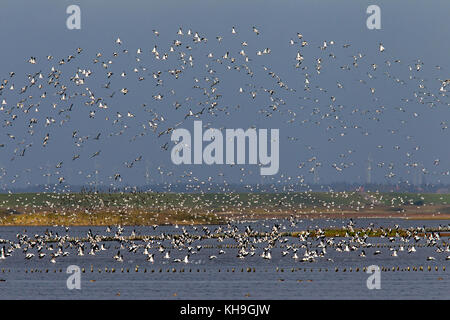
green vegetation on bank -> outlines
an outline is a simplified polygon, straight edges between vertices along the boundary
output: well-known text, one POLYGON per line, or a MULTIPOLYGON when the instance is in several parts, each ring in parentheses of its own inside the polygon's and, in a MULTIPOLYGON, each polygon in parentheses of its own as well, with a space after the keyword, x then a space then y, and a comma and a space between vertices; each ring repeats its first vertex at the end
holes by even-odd
POLYGON ((379 193, 349 192, 295 192, 291 193, 125 193, 38 193, 0 194, 0 224, 8 225, 15 224, 25 225, 54 224, 83 224, 87 225, 104 224, 131 224, 142 225, 172 223, 219 223, 224 222, 223 214, 230 213, 245 215, 257 214, 298 213, 358 212, 362 210, 375 209, 385 212, 400 212, 410 208, 417 208, 429 211, 435 207, 442 213, 450 214, 450 194, 379 193))
POLYGON ((151 207, 167 208, 172 207, 208 207, 212 208, 225 207, 241 207, 286 206, 314 206, 335 205, 348 206, 362 204, 370 204, 372 198, 384 205, 443 205, 450 204, 450 194, 427 194, 405 193, 367 193, 365 198, 363 194, 356 192, 297 192, 293 193, 206 193, 202 194, 190 193, 69 193, 34 193, 0 194, 0 208, 31 207, 62 207, 66 208, 73 207, 110 206, 132 206, 136 208, 151 207))

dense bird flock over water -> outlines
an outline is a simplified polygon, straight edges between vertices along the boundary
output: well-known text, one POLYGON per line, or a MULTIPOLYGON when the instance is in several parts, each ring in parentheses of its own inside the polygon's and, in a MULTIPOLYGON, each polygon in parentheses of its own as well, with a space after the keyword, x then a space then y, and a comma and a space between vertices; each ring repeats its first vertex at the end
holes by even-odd
POLYGON ((294 217, 282 220, 263 220, 258 224, 246 222, 235 222, 219 226, 177 226, 159 231, 157 225, 136 230, 129 227, 127 232, 122 226, 108 227, 93 232, 90 228, 85 234, 71 236, 69 227, 56 231, 49 229, 42 233, 28 234, 27 230, 16 234, 15 239, 1 239, 0 259, 4 260, 14 255, 23 255, 23 259, 48 261, 53 264, 65 261, 65 257, 76 256, 82 261, 84 256, 102 256, 117 262, 124 262, 124 252, 128 261, 138 261, 144 258, 149 264, 158 263, 201 263, 195 256, 200 254, 204 260, 219 260, 223 257, 245 261, 253 261, 257 259, 271 260, 274 254, 277 261, 304 262, 313 263, 323 261, 334 262, 334 258, 345 257, 351 254, 356 258, 363 259, 369 256, 381 255, 385 258, 392 259, 415 254, 421 250, 432 254, 422 258, 427 261, 439 261, 450 260, 448 236, 440 236, 449 232, 450 225, 441 225, 432 229, 421 227, 402 228, 398 225, 391 227, 375 227, 372 222, 366 227, 357 227, 352 219, 344 223, 341 228, 328 229, 317 227, 312 227, 305 230, 298 230, 303 221, 294 217), (379 239, 387 240, 380 246, 379 239), (207 257, 202 253, 208 251, 207 257))

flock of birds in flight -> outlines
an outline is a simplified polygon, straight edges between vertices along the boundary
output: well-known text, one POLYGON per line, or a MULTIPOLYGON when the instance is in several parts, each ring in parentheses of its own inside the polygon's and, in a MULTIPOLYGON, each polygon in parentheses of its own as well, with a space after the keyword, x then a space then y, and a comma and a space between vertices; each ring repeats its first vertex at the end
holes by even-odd
MULTIPOLYGON (((432 80, 421 77, 427 67, 421 59, 407 63, 387 55, 387 50, 381 42, 374 51, 367 54, 353 50, 351 44, 338 44, 333 41, 323 41, 319 46, 311 44, 301 33, 294 34, 287 44, 291 60, 282 62, 293 67, 286 76, 276 72, 276 64, 271 57, 276 50, 267 47, 253 48, 262 41, 263 33, 256 26, 248 40, 241 39, 239 30, 234 26, 230 31, 211 40, 201 33, 179 28, 171 42, 148 49, 126 47, 126 42, 119 38, 115 40, 113 52, 99 52, 89 58, 81 47, 65 58, 45 57, 30 57, 27 61, 36 70, 24 76, 11 71, 0 83, 0 110, 2 117, 0 133, 0 185, 9 190, 19 180, 26 186, 32 186, 33 173, 54 183, 46 186, 48 190, 61 186, 70 187, 74 172, 90 185, 98 182, 99 167, 92 167, 115 160, 101 147, 110 143, 114 146, 118 159, 130 153, 129 160, 121 160, 121 167, 101 166, 104 173, 102 183, 108 187, 131 182, 127 172, 141 163, 155 163, 151 151, 147 158, 140 144, 133 150, 133 143, 148 135, 153 135, 152 141, 160 141, 161 152, 170 150, 170 133, 184 124, 188 128, 194 119, 204 120, 204 128, 213 127, 215 119, 225 119, 253 109, 257 117, 250 119, 252 128, 276 117, 287 123, 288 142, 302 144, 305 150, 296 165, 297 175, 281 173, 278 182, 307 184, 309 178, 321 167, 327 166, 340 173, 355 167, 354 157, 362 140, 355 139, 353 147, 345 144, 336 155, 320 156, 318 148, 299 135, 303 127, 316 127, 327 143, 335 143, 354 135, 365 137, 376 134, 375 129, 388 131, 388 139, 377 141, 373 154, 387 148, 399 155, 378 163, 375 168, 383 169, 387 180, 400 177, 402 168, 410 173, 416 171, 443 179, 450 174, 447 162, 435 157, 428 164, 416 157, 422 148, 414 134, 415 119, 434 110, 447 111, 450 105, 447 93, 450 80, 442 76, 432 80), (404 88, 413 88, 413 92, 406 91, 404 99, 395 102, 381 96, 386 86, 403 93, 404 88), (47 155, 46 164, 35 162, 31 168, 27 162, 18 165, 23 158, 41 159, 34 153, 47 155), (365 106, 349 105, 347 101, 355 91, 364 99, 365 106), (385 117, 397 116, 395 123, 385 117), (144 95, 146 102, 136 103, 144 95), (233 106, 233 98, 242 100, 233 106), (77 167, 81 159, 88 161, 77 167), (125 136, 126 140, 113 141, 125 136), (229 50, 227 41, 233 44, 229 50)), ((191 167, 175 178, 173 168, 163 162, 147 176, 164 177, 170 192, 171 185, 184 182, 210 185, 214 181, 227 184, 226 170, 219 166, 216 175, 204 178, 191 167)), ((245 183, 248 176, 258 171, 246 166, 239 168, 240 182, 245 183)), ((446 118, 440 118, 439 129, 442 135, 447 134, 448 124, 446 118)), ((160 32, 153 30, 154 40, 161 39, 160 32)), ((434 66, 433 71, 441 71, 442 67, 434 66)))
MULTIPOLYGON (((2 116, 0 151, 2 161, 11 150, 10 164, 0 169, 1 182, 12 185, 20 178, 20 173, 7 173, 21 157, 33 156, 32 150, 38 146, 46 150, 54 143, 61 149, 55 140, 67 138, 75 148, 73 154, 51 153, 53 171, 44 165, 25 170, 24 179, 38 167, 44 177, 53 177, 60 186, 67 183, 63 167, 73 167, 82 158, 93 160, 102 157, 101 141, 127 135, 127 149, 134 142, 151 133, 160 142, 161 150, 169 151, 170 135, 173 130, 194 119, 205 120, 204 128, 215 126, 213 119, 239 114, 244 107, 230 103, 230 96, 242 96, 242 101, 250 105, 265 106, 254 111, 263 121, 278 116, 289 125, 316 126, 325 131, 327 142, 333 143, 354 129, 364 136, 370 136, 368 127, 348 119, 352 115, 359 115, 367 121, 382 122, 384 114, 394 111, 405 116, 398 121, 403 125, 420 114, 408 104, 421 107, 424 113, 434 108, 449 107, 447 91, 450 79, 437 78, 434 84, 420 75, 426 64, 420 59, 406 65, 399 59, 389 60, 385 54, 386 48, 380 43, 375 54, 369 54, 382 63, 368 62, 365 53, 352 53, 350 44, 337 45, 334 41, 323 41, 317 49, 298 32, 288 43, 293 52, 291 61, 287 61, 297 73, 295 84, 301 79, 301 87, 291 85, 265 61, 259 61, 260 57, 274 54, 270 48, 251 49, 251 44, 261 37, 261 32, 254 26, 252 30, 256 39, 239 40, 237 30, 234 26, 229 34, 215 37, 212 49, 208 47, 210 40, 200 33, 179 28, 175 39, 165 47, 156 45, 150 50, 139 48, 131 51, 120 38, 116 38, 114 53, 97 52, 87 66, 72 68, 82 62, 84 50, 80 48, 65 58, 56 59, 50 55, 45 58, 30 57, 27 62, 39 70, 26 75, 26 82, 21 86, 19 76, 13 71, 0 82, 0 109, 2 116), (337 79, 332 89, 320 86, 321 75, 337 65, 340 72, 354 72, 349 78, 364 86, 356 90, 366 90, 374 107, 368 108, 344 105, 339 92, 355 85, 337 79), (411 97, 403 98, 399 105, 387 106, 377 94, 376 80, 394 85, 415 87, 411 97), (149 83, 144 88, 146 96, 153 87, 150 102, 125 104, 122 99, 138 91, 136 82, 149 83), (239 42, 239 50, 230 51, 220 45, 229 39, 239 42), (396 65, 406 67, 407 78, 403 79, 394 73, 396 65), (119 58, 125 59, 125 71, 114 68, 119 58), (229 93, 230 84, 224 87, 220 84, 232 82, 236 85, 235 92, 229 93), (338 65, 349 56, 349 62, 338 65), (136 62, 130 67, 130 58, 136 62), (316 56, 310 52, 318 49, 316 56), (190 87, 183 92, 186 83, 190 87), (101 82, 101 88, 94 87, 101 82)), ((188 263, 203 249, 194 232, 201 233, 204 239, 214 239, 218 242, 234 241, 237 250, 229 249, 240 259, 255 256, 271 260, 273 247, 282 244, 281 257, 289 257, 295 261, 312 262, 327 258, 327 251, 345 252, 358 251, 360 257, 365 257, 370 249, 373 255, 380 254, 362 233, 340 239, 326 237, 320 228, 300 235, 295 245, 281 235, 284 225, 273 224, 271 231, 258 238, 249 225, 242 230, 230 224, 217 227, 194 227, 193 233, 187 232, 186 227, 176 236, 162 232, 159 239, 144 238, 137 240, 122 235, 124 230, 120 225, 114 234, 108 226, 105 234, 114 240, 108 243, 90 230, 86 236, 87 242, 70 239, 67 226, 65 236, 47 230, 43 235, 17 234, 16 240, 1 239, 0 260, 6 259, 20 249, 28 260, 49 258, 51 264, 71 254, 95 256, 103 251, 117 250, 112 259, 124 262, 123 252, 143 254, 148 262, 160 261, 188 263)), ((396 237, 400 244, 397 249, 391 249, 390 255, 395 258, 404 252, 415 254, 415 244, 423 241, 438 253, 448 253, 450 249, 437 234, 419 237, 420 228, 415 228, 405 237, 396 237)), ((412 170, 418 168, 425 174, 433 172, 441 177, 450 175, 448 168, 438 169, 442 162, 438 157, 431 162, 431 169, 414 158, 414 153, 422 148, 417 144, 406 152, 406 167, 412 170)), ((143 153, 138 153, 109 175, 110 186, 120 182, 125 172, 144 160, 143 153)), ((312 156, 299 163, 297 167, 313 174, 324 163, 314 152, 316 147, 306 144, 312 156)), ((338 161, 329 164, 339 173, 355 165, 349 158, 356 150, 348 149, 338 154, 338 161)), ((210 184, 214 177, 202 180, 191 171, 185 171, 176 180, 210 184)), ((396 164, 379 162, 378 167, 388 167, 386 178, 395 178, 396 164)), ((281 181, 307 183, 303 174, 293 177, 281 174, 281 181)), ((160 175, 170 176, 174 173, 161 164, 157 169, 160 175)), ((226 254, 226 250, 221 249, 209 255, 210 261, 226 254)), ((287 139, 293 143, 303 140, 293 132, 287 139)), ((441 132, 446 133, 447 121, 443 118, 439 124, 441 132)), ((241 168, 241 183, 252 169, 241 168)), ((88 181, 95 173, 80 171, 88 181)), ((297 221, 292 217, 286 223, 295 227, 297 221)), ((405 139, 416 144, 414 136, 405 135, 405 139)), ((398 134, 401 129, 389 129, 389 134, 398 134)), ((225 175, 220 168, 217 175, 225 180, 225 175)), ((351 220, 346 227, 350 232, 354 225, 351 220)), ((404 148, 397 144, 392 147, 397 151, 404 148)), ((154 37, 160 37, 159 31, 153 30, 154 37)), ((386 147, 380 143, 377 150, 386 147)), ((436 260, 432 255, 426 260, 436 260)))

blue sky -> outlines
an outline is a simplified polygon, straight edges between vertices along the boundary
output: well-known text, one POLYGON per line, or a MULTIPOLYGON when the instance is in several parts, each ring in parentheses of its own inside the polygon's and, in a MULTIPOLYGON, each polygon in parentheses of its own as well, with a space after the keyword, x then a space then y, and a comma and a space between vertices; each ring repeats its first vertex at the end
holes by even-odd
POLYGON ((450 163, 449 134, 443 122, 449 119, 449 97, 439 95, 440 80, 450 79, 448 54, 450 50, 448 15, 450 5, 449 1, 319 1, 100 1, 2 1, 0 13, 0 27, 3 33, 0 66, 0 79, 9 79, 7 87, 14 83, 15 90, 3 90, 0 100, 6 99, 7 107, 2 113, 2 126, 9 120, 13 125, 0 127, 0 165, 2 169, 0 183, 4 187, 54 183, 62 176, 67 184, 86 184, 96 182, 106 185, 128 184, 140 185, 146 182, 189 183, 193 176, 202 181, 213 180, 245 183, 311 181, 315 178, 309 169, 316 167, 318 181, 325 183, 338 181, 365 182, 368 156, 373 160, 372 182, 393 182, 399 179, 418 182, 420 176, 430 182, 450 182, 447 172, 450 163), (215 128, 280 128, 280 170, 279 175, 262 179, 256 166, 174 166, 170 160, 170 136, 157 133, 183 121, 180 127, 192 130, 194 117, 183 120, 188 111, 201 112, 206 98, 202 93, 203 88, 209 88, 214 77, 220 80, 213 95, 220 94, 216 115, 205 113, 201 120, 215 128), (47 97, 41 101, 38 112, 24 113, 22 109, 10 109, 28 94, 34 96, 28 104, 37 103, 42 92, 33 87, 21 95, 19 89, 28 83, 27 75, 41 71, 46 80, 52 66, 61 71, 60 84, 66 84, 68 92, 87 92, 86 86, 109 106, 107 111, 83 104, 87 100, 78 96, 62 102, 55 93, 60 89, 46 85, 47 97), (81 7, 81 30, 68 30, 66 9, 71 3, 81 7), (381 7, 381 30, 368 30, 366 9, 372 3, 381 7), (194 66, 186 68, 177 80, 166 71, 180 66, 179 51, 193 56, 194 66), (184 43, 166 61, 156 60, 150 51, 156 45, 161 54, 166 53, 176 38, 184 43), (84 86, 76 87, 69 80, 79 68, 93 71, 84 86), (155 134, 143 127, 156 115, 165 117, 155 134), (189 29, 208 39, 206 43, 196 44, 186 34, 189 29), (299 50, 304 55, 303 68, 295 68, 295 57, 299 50), (304 49, 297 43, 291 46, 289 40, 298 42, 297 33, 301 33, 308 44, 304 49), (268 71, 274 72, 293 92, 280 87, 268 71), (218 62, 227 51, 238 60, 234 65, 228 61, 218 62), (136 116, 113 123, 117 112, 125 116, 129 111, 136 116), (157 86, 151 74, 160 70, 163 85, 157 86), (32 136, 27 132, 30 118, 38 119, 32 136), (71 61, 58 66, 59 59, 66 59, 70 55, 77 56, 71 61), (315 70, 318 57, 323 61, 320 75, 315 70), (256 52, 270 47, 271 54, 257 56, 256 52), (251 60, 246 64, 239 52, 245 50, 251 60), (45 127, 47 117, 55 118, 55 123, 45 127), (265 89, 275 89, 272 102, 265 89), (36 65, 26 62, 31 56, 38 58, 36 65), (310 80, 310 91, 305 91, 305 77, 310 80), (58 114, 59 110, 68 108, 73 103, 72 111, 58 114), (47 133, 50 137, 46 147, 41 144, 47 133), (227 66, 239 65, 241 70, 227 70, 227 66), (165 98, 159 102, 151 96, 161 94, 165 98), (130 89, 127 95, 120 94, 121 87, 130 89), (380 41, 386 49, 382 54, 378 51, 380 41), (244 64, 252 71, 253 76, 246 75, 244 64), (251 30, 254 25, 261 31, 258 36, 251 30), (107 70, 100 63, 113 61, 107 70), (108 71, 115 72, 111 79, 105 78, 108 71), (23 157, 17 154, 29 144, 23 157), (142 155, 142 160, 134 162, 132 168, 126 167, 142 155), (328 42, 328 48, 322 51, 323 40, 328 42), (360 53, 357 67, 351 64, 360 53), (258 92, 254 100, 249 95, 253 90, 258 92), (177 110, 173 105, 174 101, 183 104, 177 110), (181 26, 185 36, 175 34, 181 26), (119 46, 114 41, 119 37, 124 43, 119 46), (238 94, 239 87, 246 89, 245 94, 238 94), (98 157, 90 158, 96 151, 102 151, 98 157), (100 51, 99 63, 92 62, 100 51), (114 174, 120 174, 121 181, 113 179, 114 174), (90 111, 96 111, 95 117, 89 118, 90 111), (135 54, 138 47, 144 52, 140 55, 135 54), (238 34, 230 34, 234 25, 238 34), (78 47, 83 49, 82 54, 75 53, 78 47), (168 151, 161 148, 168 141, 168 151), (102 87, 111 81, 109 90, 102 87), (242 47, 243 40, 248 42, 248 47, 242 47), (152 30, 158 30, 160 36, 155 36, 152 30), (47 62, 47 54, 55 57, 47 62), (278 103, 276 112, 270 107, 278 103), (206 57, 212 51, 214 59, 206 57), (11 70, 16 75, 9 80, 11 70), (119 77, 124 70, 128 76, 119 77), (100 140, 92 139, 100 133, 100 140))

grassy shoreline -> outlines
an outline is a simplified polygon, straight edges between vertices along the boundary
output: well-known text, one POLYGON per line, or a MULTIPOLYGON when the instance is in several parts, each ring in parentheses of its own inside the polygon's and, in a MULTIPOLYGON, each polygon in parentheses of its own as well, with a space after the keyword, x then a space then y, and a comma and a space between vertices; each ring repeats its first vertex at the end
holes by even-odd
POLYGON ((294 193, 252 193, 221 194, 215 193, 205 194, 147 193, 84 194, 80 193, 65 194, 43 193, 15 194, 0 194, 0 226, 40 226, 63 225, 72 226, 119 225, 214 224, 224 224, 231 220, 252 220, 282 218, 293 216, 306 219, 375 218, 430 219, 450 220, 450 194, 369 193, 349 192, 319 192, 305 193, 298 192, 294 193))

